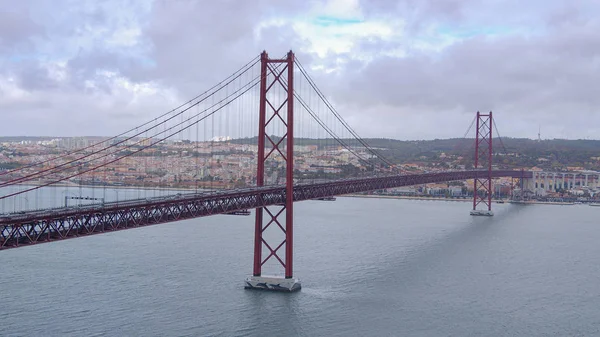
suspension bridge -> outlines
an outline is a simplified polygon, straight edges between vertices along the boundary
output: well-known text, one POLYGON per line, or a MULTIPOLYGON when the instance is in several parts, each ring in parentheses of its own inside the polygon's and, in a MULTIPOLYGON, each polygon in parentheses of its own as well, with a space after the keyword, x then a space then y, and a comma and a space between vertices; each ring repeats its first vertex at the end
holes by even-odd
POLYGON ((73 148, 67 146, 58 154, 37 159, 10 170, 0 172, 1 207, 0 222, 0 250, 200 217, 255 209, 253 273, 244 283, 247 288, 293 291, 300 289, 300 281, 293 275, 294 202, 397 187, 460 180, 473 180, 475 186, 471 215, 492 215, 492 179, 502 177, 531 178, 533 173, 520 170, 494 170, 492 165, 494 120, 491 113, 477 113, 474 120, 476 132, 473 170, 414 173, 404 172, 358 135, 342 117, 323 93, 291 50, 283 58, 271 58, 264 52, 208 90, 174 109, 118 135, 73 148), (282 271, 282 277, 265 276, 264 272, 282 271))

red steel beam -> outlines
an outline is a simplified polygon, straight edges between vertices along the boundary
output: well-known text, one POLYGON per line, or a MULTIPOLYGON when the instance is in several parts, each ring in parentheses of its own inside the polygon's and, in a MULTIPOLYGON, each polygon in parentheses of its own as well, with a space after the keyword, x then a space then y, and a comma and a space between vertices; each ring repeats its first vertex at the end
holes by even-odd
MULTIPOLYGON (((265 160, 259 160, 265 157, 265 126, 266 112, 267 63, 268 55, 265 50, 261 55, 261 74, 260 91, 259 114, 258 154, 257 173, 257 187, 261 187, 264 186, 264 166, 265 160)), ((263 212, 263 208, 261 207, 256 209, 255 220, 254 256, 253 275, 256 276, 261 276, 262 256, 262 234, 263 212)))
POLYGON ((294 150, 293 124, 294 116, 293 104, 294 98, 294 86, 293 75, 294 55, 292 51, 289 51, 287 58, 288 63, 287 108, 287 147, 286 170, 286 233, 286 251, 285 274, 286 278, 293 278, 293 204, 294 198, 293 194, 294 190, 293 178, 294 150))

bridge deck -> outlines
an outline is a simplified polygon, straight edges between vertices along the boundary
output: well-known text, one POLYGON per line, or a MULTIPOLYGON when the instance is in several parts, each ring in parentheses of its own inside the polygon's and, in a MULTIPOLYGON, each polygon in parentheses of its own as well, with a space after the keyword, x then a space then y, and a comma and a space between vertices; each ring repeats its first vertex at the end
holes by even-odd
MULTIPOLYGON (((5 249, 58 240, 163 223, 205 216, 228 213, 241 210, 285 203, 285 186, 277 186, 259 187, 206 194, 199 193, 181 194, 165 197, 133 200, 77 207, 66 207, 20 213, 6 214, 0 217, 0 250, 5 249)), ((405 175, 383 176, 368 178, 340 180, 322 183, 308 184, 298 184, 294 186, 294 202, 324 197, 438 182, 471 179, 486 173, 486 171, 454 171, 450 172, 405 175)), ((493 178, 503 177, 530 178, 531 172, 505 170, 507 171, 493 171, 493 178)))

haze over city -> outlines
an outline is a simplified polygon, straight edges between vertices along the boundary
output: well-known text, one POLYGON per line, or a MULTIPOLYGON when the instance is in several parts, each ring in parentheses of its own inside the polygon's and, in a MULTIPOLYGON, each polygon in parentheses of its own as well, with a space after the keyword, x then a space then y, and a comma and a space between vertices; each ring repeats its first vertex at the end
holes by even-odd
POLYGON ((207 6, 208 1, 95 1, 57 2, 29 0, 0 2, 0 109, 3 121, 0 131, 3 136, 111 136, 157 116, 210 87, 263 50, 273 55, 281 55, 292 49, 346 120, 364 137, 384 137, 398 139, 424 139, 461 137, 477 110, 494 112, 502 136, 536 138, 540 124, 543 138, 598 139, 600 132, 599 98, 595 81, 600 74, 598 55, 600 51, 600 4, 595 1, 562 1, 558 0, 508 1, 451 0, 441 1, 369 1, 347 0, 317 1, 216 1, 207 6))

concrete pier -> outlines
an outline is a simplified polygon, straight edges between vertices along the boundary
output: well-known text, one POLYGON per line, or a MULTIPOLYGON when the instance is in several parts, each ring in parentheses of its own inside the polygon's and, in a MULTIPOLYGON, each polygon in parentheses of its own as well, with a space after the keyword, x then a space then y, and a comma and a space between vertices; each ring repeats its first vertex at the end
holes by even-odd
POLYGON ((246 278, 244 288, 248 289, 265 290, 271 291, 292 292, 299 291, 301 288, 301 283, 299 279, 295 278, 286 278, 278 276, 250 276, 246 278))

